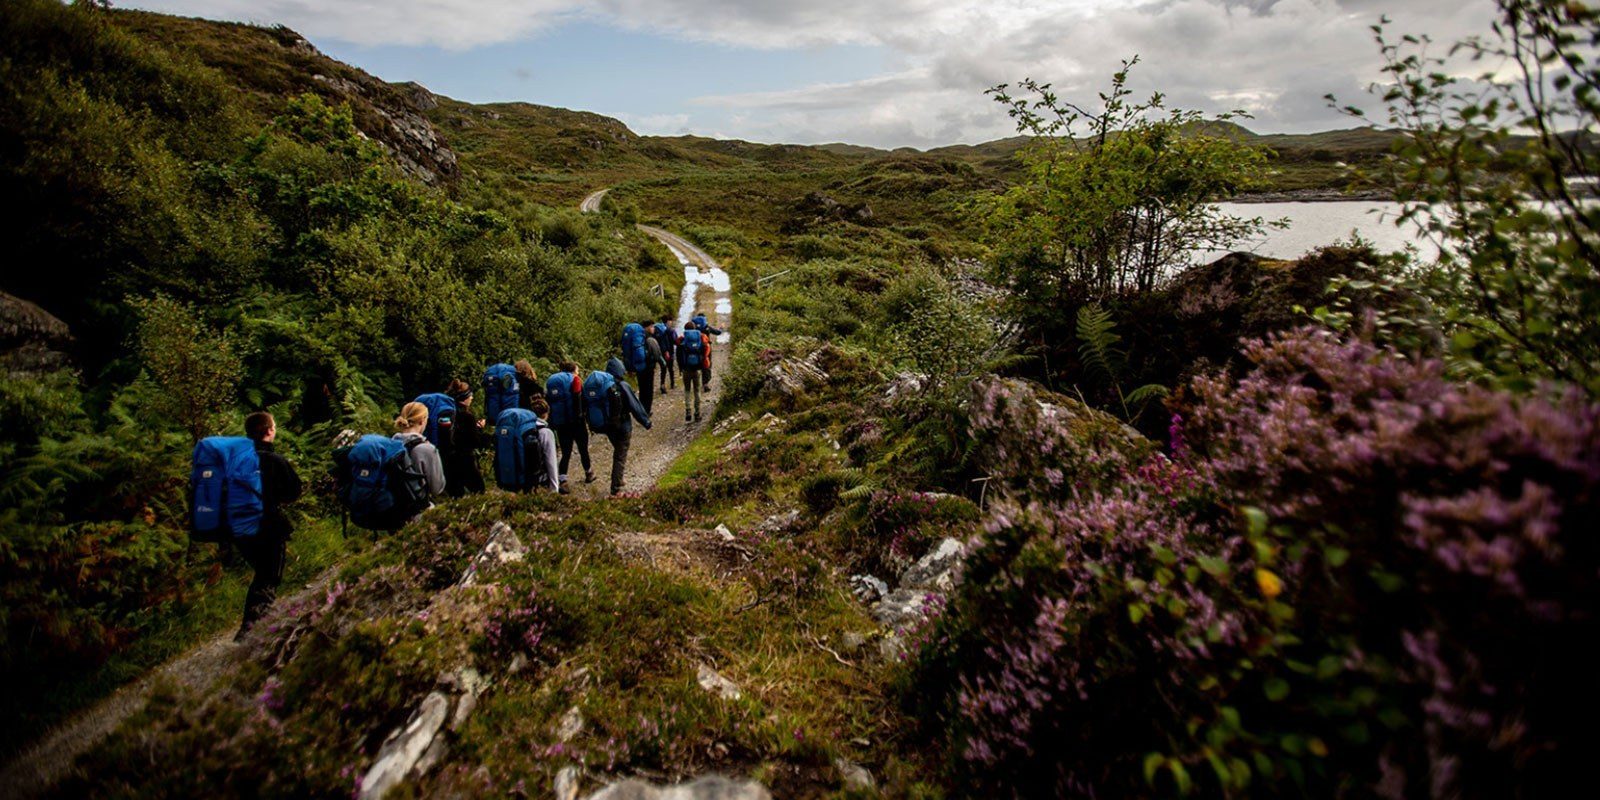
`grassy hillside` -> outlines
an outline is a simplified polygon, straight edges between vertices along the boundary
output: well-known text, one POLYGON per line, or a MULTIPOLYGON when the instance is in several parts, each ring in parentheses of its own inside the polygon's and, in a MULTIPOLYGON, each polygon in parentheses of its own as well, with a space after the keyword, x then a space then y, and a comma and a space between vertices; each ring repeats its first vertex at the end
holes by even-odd
MULTIPOLYGON (((526 356, 545 370, 560 357, 600 365, 620 324, 671 307, 644 288, 658 282, 675 289, 682 274, 660 249, 617 220, 527 202, 505 203, 502 211, 465 205, 426 181, 426 163, 404 149, 428 138, 401 114, 407 95, 302 49, 280 30, 207 23, 42 0, 17 0, 0 15, 0 92, 15 102, 0 119, 0 193, 10 211, 0 222, 10 253, 0 290, 38 304, 71 330, 70 361, 0 372, 0 670, 7 684, 0 750, 9 751, 64 715, 236 620, 245 571, 219 565, 213 548, 188 541, 183 477, 194 437, 240 432, 244 412, 268 408, 279 419, 279 446, 320 490, 294 512, 302 533, 290 547, 294 579, 302 579, 356 547, 338 537, 332 502, 323 482, 332 435, 342 428, 383 431, 403 400, 457 377, 473 380, 491 360, 526 356), (316 74, 350 81, 358 90, 323 92, 316 74), (393 136, 386 150, 361 126, 384 124, 393 136), (562 309, 562 325, 547 325, 550 308, 562 309)), ((434 166, 452 163, 433 148, 434 166)))

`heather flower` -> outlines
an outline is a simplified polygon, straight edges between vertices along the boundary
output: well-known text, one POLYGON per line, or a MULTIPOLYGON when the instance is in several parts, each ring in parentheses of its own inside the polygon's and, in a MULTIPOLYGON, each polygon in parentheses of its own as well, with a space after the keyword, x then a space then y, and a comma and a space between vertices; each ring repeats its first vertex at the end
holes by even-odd
POLYGON ((1149 795, 1142 758, 1152 753, 1186 766, 1206 793, 1304 791, 1295 776, 1317 771, 1327 792, 1508 796, 1529 786, 1558 787, 1586 765, 1567 731, 1583 729, 1600 697, 1585 667, 1600 617, 1592 587, 1600 562, 1591 534, 1600 515, 1600 408, 1575 391, 1549 388, 1525 397, 1446 380, 1440 363, 1406 359, 1363 342, 1307 329, 1243 345, 1254 367, 1243 376, 1203 375, 1189 387, 1196 402, 1171 420, 1171 460, 1126 439, 1120 427, 1010 381, 978 382, 972 405, 972 435, 996 468, 1006 495, 967 547, 963 584, 932 636, 919 637, 917 688, 932 718, 952 718, 955 751, 973 788, 1029 795, 1149 795), (1261 510, 1241 521, 1240 508, 1261 510))

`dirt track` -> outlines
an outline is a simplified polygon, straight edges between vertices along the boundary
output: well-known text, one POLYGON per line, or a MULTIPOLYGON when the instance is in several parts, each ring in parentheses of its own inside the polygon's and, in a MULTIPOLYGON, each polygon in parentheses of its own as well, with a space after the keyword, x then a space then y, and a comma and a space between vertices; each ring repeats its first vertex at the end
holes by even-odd
MULTIPOLYGON (((711 421, 721 390, 721 376, 714 370, 712 383, 702 392, 701 422, 686 423, 683 418, 686 400, 680 375, 675 387, 664 393, 657 391, 653 405, 653 427, 649 431, 635 424, 625 475, 625 492, 639 492, 651 488, 672 462, 711 421)), ((577 497, 601 497, 608 494, 612 447, 604 435, 591 435, 590 452, 597 479, 591 484, 584 484, 582 471, 575 452, 569 465, 569 483, 577 497)), ((658 228, 639 225, 641 231, 657 239, 706 275, 721 268, 710 255, 681 237, 658 228)), ((716 286, 701 286, 695 307, 705 311, 713 326, 725 332, 731 331, 731 289, 719 291, 716 286)), ((725 365, 731 347, 731 336, 719 337, 714 350, 714 365, 725 365)), ((596 211, 606 189, 587 195, 580 207, 585 212, 596 211)))

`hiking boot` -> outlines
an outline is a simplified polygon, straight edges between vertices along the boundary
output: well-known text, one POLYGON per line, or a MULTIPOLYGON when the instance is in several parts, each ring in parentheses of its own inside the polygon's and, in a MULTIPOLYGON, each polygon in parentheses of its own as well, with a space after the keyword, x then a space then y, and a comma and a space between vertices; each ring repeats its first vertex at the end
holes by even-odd
POLYGON ((685 422, 687 423, 692 421, 692 417, 690 413, 686 410, 685 418, 685 422))
POLYGON ((596 476, 593 470, 591 469, 585 471, 585 483, 592 483, 596 480, 596 476))
POLYGON ((694 423, 695 422, 699 422, 701 419, 701 415, 698 413, 696 413, 693 418, 694 423))

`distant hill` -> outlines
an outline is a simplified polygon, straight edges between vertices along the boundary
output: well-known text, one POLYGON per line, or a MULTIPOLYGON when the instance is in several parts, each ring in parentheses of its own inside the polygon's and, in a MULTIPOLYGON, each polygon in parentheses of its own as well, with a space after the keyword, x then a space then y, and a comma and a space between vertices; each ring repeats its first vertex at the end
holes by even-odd
MULTIPOLYGON (((694 136, 640 136, 616 119, 599 114, 527 103, 472 104, 440 96, 415 83, 390 83, 327 56, 290 28, 218 22, 137 11, 116 11, 113 18, 129 32, 183 48, 228 77, 248 98, 247 106, 269 119, 288 96, 309 92, 352 106, 360 131, 387 148, 405 170, 429 184, 455 184, 464 174, 476 181, 516 181, 550 186, 575 181, 574 173, 598 173, 597 177, 617 178, 684 169, 738 169, 828 171, 890 158, 918 157, 961 162, 1001 177, 1014 174, 1030 137, 1014 136, 981 143, 890 150, 840 142, 817 145, 769 144, 694 136)), ((1272 148, 1279 155, 1279 188, 1341 188, 1348 180, 1348 165, 1368 161, 1386 152, 1399 133, 1369 127, 1306 134, 1259 134, 1232 122, 1212 122, 1196 127, 1206 134, 1228 136, 1272 148)), ((576 185, 553 192, 563 198, 582 189, 576 185)))

